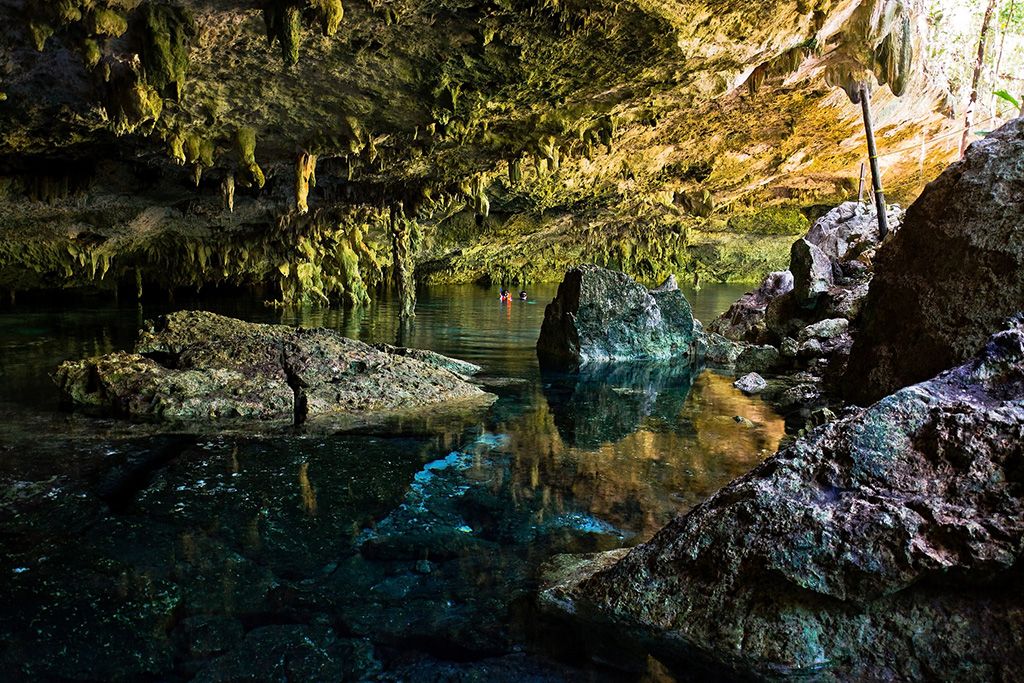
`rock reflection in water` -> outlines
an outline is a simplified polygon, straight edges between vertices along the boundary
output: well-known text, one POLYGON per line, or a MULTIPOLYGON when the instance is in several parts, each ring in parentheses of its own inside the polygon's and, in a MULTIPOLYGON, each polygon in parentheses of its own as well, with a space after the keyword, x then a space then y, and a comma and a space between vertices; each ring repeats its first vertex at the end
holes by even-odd
MULTIPOLYGON (((0 665, 16 679, 292 680, 442 680, 491 672, 491 680, 601 680, 565 661, 551 662, 540 651, 572 658, 572 645, 538 634, 532 603, 540 566, 556 552, 585 552, 639 543, 670 519, 760 462, 784 434, 781 420, 759 399, 740 395, 728 378, 707 372, 693 377, 685 367, 592 375, 571 381, 539 375, 533 346, 543 306, 513 305, 511 323, 489 293, 472 289, 421 300, 411 343, 480 362, 500 400, 487 411, 396 420, 382 433, 338 434, 331 430, 270 433, 155 435, 132 423, 95 421, 55 412, 55 390, 38 380, 65 358, 122 348, 133 340, 137 320, 115 310, 75 317, 77 328, 54 326, 42 342, 0 359, 0 568, 0 665)), ((306 311, 286 314, 305 324, 330 324, 371 341, 394 341, 391 312, 384 308, 308 319, 306 311)), ((0 345, 20 336, 24 320, 11 328, 0 325, 0 345)), ((610 674, 609 680, 635 680, 637 676, 610 674)), ((271 314, 248 311, 258 321, 271 314)))
POLYGON ((651 416, 671 420, 678 415, 693 383, 695 368, 687 362, 634 363, 593 363, 585 365, 575 372, 565 373, 545 371, 542 376, 545 396, 551 409, 558 432, 566 443, 583 448, 595 448, 605 443, 619 440, 635 431, 644 419, 651 416))
POLYGON ((647 538, 673 517, 714 493, 721 486, 746 472, 774 452, 785 433, 783 420, 762 400, 744 395, 732 386, 732 378, 707 370, 693 378, 684 368, 662 374, 648 373, 630 375, 648 380, 656 376, 668 381, 661 385, 648 384, 634 393, 610 390, 605 392, 590 382, 575 384, 575 392, 552 392, 547 382, 544 387, 545 400, 532 401, 533 410, 505 427, 510 436, 507 449, 516 456, 514 500, 542 497, 553 515, 566 511, 566 500, 618 528, 633 530, 639 538, 647 538), (636 421, 633 429, 618 438, 610 438, 624 433, 623 414, 636 421), (587 434, 586 447, 579 447, 580 430, 587 434), (589 402, 581 387, 594 391, 594 400, 589 402), (598 433, 607 438, 596 444, 598 433))

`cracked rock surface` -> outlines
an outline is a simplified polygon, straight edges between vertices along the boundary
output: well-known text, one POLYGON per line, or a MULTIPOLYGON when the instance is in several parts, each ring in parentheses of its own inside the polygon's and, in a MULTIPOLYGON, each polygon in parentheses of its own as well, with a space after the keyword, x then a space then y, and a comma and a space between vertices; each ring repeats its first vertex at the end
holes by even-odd
MULTIPOLYGON (((53 376, 68 404, 99 414, 173 422, 257 421, 295 425, 319 417, 401 412, 450 401, 488 400, 489 395, 442 365, 439 354, 418 353, 430 362, 406 354, 406 349, 380 350, 327 329, 308 329, 250 323, 202 311, 183 311, 164 316, 140 334, 134 353, 121 352, 62 364, 53 376)), ((449 359, 452 367, 474 367, 449 359)))

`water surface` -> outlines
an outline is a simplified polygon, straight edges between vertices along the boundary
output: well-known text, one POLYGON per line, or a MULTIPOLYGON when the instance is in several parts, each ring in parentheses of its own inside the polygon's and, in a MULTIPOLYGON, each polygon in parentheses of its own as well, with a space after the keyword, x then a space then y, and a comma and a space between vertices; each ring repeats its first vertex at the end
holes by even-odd
MULTIPOLYGON (((763 402, 740 395, 725 375, 673 365, 622 366, 574 375, 541 373, 533 350, 544 308, 555 287, 536 288, 529 302, 499 303, 495 291, 471 287, 433 287, 421 293, 414 325, 402 329, 388 300, 357 311, 270 308, 240 299, 181 302, 256 321, 331 327, 356 338, 432 349, 481 364, 484 384, 500 398, 487 412, 386 433, 328 434, 297 431, 211 435, 157 433, 148 427, 63 413, 48 374, 64 359, 130 348, 139 325, 167 307, 133 306, 15 307, 0 314, 0 661, 20 678, 235 680, 240 678, 446 680, 457 678, 508 680, 671 680, 674 675, 652 660, 626 670, 593 662, 569 641, 539 628, 532 601, 542 563, 556 553, 592 552, 633 545, 772 453, 783 432, 782 420, 763 402)), ((698 317, 708 321, 744 291, 738 287, 709 287, 688 295, 698 317)))

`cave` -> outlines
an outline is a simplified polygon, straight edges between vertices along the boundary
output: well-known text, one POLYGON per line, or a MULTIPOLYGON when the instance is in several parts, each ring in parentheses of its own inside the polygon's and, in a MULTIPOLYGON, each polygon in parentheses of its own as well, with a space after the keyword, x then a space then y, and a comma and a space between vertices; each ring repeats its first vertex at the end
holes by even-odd
POLYGON ((1020 680, 1024 635, 1021 562, 1024 532, 1024 2, 934 0, 201 0, 0 0, 0 658, 12 680, 592 680, 1020 680))

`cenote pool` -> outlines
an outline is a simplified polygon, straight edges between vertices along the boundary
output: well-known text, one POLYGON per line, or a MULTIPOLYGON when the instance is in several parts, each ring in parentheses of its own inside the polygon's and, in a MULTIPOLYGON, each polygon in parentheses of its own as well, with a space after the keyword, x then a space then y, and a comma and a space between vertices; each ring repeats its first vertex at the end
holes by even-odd
MULTIPOLYGON (((730 376, 674 366, 627 366, 577 375, 542 375, 533 350, 545 306, 556 288, 535 287, 529 303, 499 304, 495 291, 468 286, 422 290, 413 327, 400 328, 394 306, 386 300, 361 311, 277 310, 252 300, 179 301, 175 308, 200 307, 255 321, 330 327, 362 340, 433 349, 484 366, 482 381, 500 399, 484 413, 394 425, 385 433, 246 432, 190 434, 61 412, 49 374, 61 360, 129 348, 141 323, 170 307, 69 304, 66 308, 20 305, 0 312, 0 655, 7 679, 142 680, 672 680, 684 676, 652 659, 609 662, 582 651, 579 638, 542 625, 533 606, 541 565, 554 554, 601 551, 636 544, 774 451, 784 424, 766 403, 735 391, 730 376)), ((699 318, 709 321, 744 291, 744 287, 720 286, 687 293, 699 318)))

